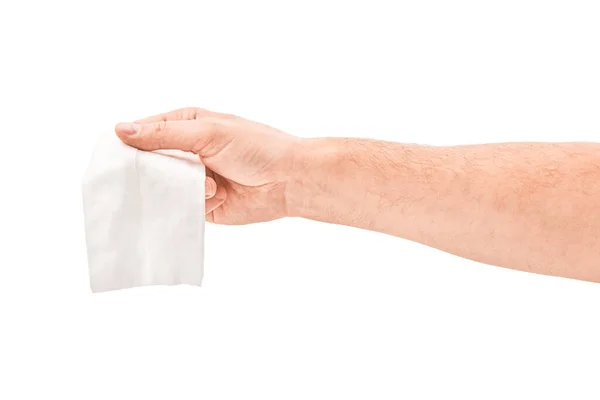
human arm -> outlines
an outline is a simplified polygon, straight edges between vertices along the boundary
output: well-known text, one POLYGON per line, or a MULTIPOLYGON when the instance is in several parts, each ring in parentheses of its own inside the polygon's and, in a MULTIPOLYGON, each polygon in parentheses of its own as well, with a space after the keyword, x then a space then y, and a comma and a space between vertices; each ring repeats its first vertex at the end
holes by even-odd
POLYGON ((485 263, 526 271, 600 282, 600 216, 597 210, 600 197, 600 145, 593 143, 513 143, 442 147, 411 145, 356 139, 306 139, 298 181, 291 189, 289 214, 383 232, 424 244, 453 254, 485 263))
POLYGON ((591 143, 516 143, 442 147, 411 145, 360 139, 323 138, 317 139, 301 139, 261 124, 230 115, 199 109, 184 109, 138 121, 135 126, 127 124, 117 126, 117 133, 124 142, 144 150, 174 148, 197 153, 208 168, 209 181, 206 186, 215 188, 207 200, 207 220, 218 223, 239 224, 266 221, 287 216, 294 216, 378 231, 422 243, 464 257, 495 265, 533 272, 600 282, 600 267, 596 259, 600 251, 600 217, 595 211, 600 194, 599 177, 600 145, 591 143))

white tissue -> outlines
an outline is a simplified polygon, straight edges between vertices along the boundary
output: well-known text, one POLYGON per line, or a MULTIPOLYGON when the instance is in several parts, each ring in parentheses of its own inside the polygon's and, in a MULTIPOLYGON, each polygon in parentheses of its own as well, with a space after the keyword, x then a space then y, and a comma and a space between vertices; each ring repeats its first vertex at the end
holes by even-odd
POLYGON ((183 284, 200 285, 203 277, 205 168, 194 154, 176 151, 144 152, 124 144, 112 133, 102 136, 94 151, 91 162, 83 180, 83 196, 85 227, 91 290, 96 292, 148 285, 168 285, 183 284))

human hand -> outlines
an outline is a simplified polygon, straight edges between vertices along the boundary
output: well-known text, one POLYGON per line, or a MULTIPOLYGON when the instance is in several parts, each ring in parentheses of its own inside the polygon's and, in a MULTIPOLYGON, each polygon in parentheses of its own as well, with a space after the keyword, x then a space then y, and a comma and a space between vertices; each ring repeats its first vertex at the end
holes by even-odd
POLYGON ((290 182, 299 139, 271 127, 232 115, 213 112, 198 108, 186 108, 128 123, 120 123, 116 125, 115 130, 120 139, 127 144, 142 150, 151 151, 162 149, 176 149, 196 153, 206 167, 206 221, 222 224, 245 224, 271 220, 283 217, 287 214, 286 189, 290 182))

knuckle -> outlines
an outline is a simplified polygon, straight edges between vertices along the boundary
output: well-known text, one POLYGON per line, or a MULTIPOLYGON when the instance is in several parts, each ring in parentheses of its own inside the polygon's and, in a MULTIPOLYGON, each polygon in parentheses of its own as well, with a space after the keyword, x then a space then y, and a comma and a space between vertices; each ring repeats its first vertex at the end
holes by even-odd
POLYGON ((158 134, 166 133, 168 126, 167 121, 163 120, 158 122, 157 122, 155 127, 154 132, 158 134))
POLYGON ((145 140, 151 148, 160 148, 162 144, 162 138, 164 138, 168 130, 168 126, 167 121, 162 121, 156 122, 149 126, 149 128, 144 136, 145 136, 145 140))
POLYGON ((186 107, 181 110, 181 118, 179 119, 186 120, 192 120, 196 119, 197 113, 197 109, 193 107, 186 107))
POLYGON ((223 132, 223 122, 219 118, 213 117, 211 117, 206 119, 206 127, 208 132, 213 135, 217 135, 223 132))

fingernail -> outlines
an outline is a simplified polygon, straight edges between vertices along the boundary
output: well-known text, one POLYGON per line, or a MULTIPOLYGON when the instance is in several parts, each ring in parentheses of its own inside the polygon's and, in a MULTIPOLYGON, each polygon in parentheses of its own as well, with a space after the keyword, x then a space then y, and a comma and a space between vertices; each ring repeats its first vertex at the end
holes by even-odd
POLYGON ((120 123, 118 124, 117 124, 115 129, 121 133, 127 135, 132 135, 138 133, 141 127, 137 124, 129 123, 120 123))
POLYGON ((213 187, 213 185, 211 181, 207 179, 206 181, 205 179, 205 199, 207 199, 213 197, 215 193, 213 192, 215 191, 213 187))

